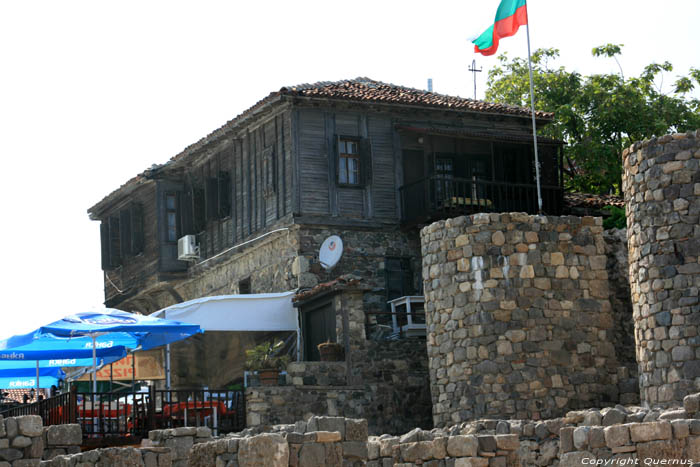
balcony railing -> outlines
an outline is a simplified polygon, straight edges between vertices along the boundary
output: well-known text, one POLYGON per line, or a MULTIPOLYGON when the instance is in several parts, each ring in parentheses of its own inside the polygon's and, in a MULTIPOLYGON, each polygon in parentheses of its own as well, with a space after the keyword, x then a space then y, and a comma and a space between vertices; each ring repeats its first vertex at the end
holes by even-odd
MULTIPOLYGON (((400 190, 403 223, 422 223, 448 217, 481 212, 525 212, 531 214, 538 214, 537 188, 535 184, 520 184, 490 181, 474 178, 470 179, 433 176, 402 186, 400 190)), ((543 204, 543 213, 551 215, 558 215, 562 213, 563 187, 543 185, 541 189, 543 204)))

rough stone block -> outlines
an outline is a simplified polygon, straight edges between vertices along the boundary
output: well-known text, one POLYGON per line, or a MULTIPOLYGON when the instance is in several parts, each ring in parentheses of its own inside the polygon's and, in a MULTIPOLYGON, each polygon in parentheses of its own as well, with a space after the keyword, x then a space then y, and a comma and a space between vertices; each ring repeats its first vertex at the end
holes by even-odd
POLYGON ((25 448, 31 446, 32 442, 31 438, 25 436, 19 435, 11 440, 11 445, 12 447, 20 449, 25 448))
POLYGON ((605 427, 604 432, 605 440, 608 447, 612 448, 629 444, 630 440, 630 433, 628 425, 617 425, 613 426, 605 427))
POLYGON ((514 451, 518 449, 520 445, 518 436, 514 434, 512 435, 499 435, 495 436, 496 445, 499 450, 514 451))
POLYGON ((312 417, 310 420, 316 419, 315 420, 317 428, 313 430, 309 426, 308 431, 326 431, 332 432, 335 431, 340 432, 342 437, 345 438, 345 419, 342 417, 312 417))
POLYGON ((563 454, 570 452, 574 450, 573 439, 573 434, 575 427, 563 427, 560 431, 560 453, 563 454))
POLYGON ((684 397, 683 401, 684 409, 688 414, 692 414, 700 411, 700 393, 694 393, 696 394, 691 394, 684 397))
POLYGON ((309 443, 301 446, 299 453, 299 466, 320 467, 325 467, 326 457, 325 449, 322 444, 314 443, 309 443))
POLYGON ((588 447, 588 436, 590 431, 590 427, 586 426, 582 426, 576 428, 573 433, 573 441, 574 445, 578 450, 582 450, 588 447))
POLYGON ((10 448, 6 449, 0 449, 0 460, 10 462, 14 461, 23 457, 23 453, 21 450, 10 448))
POLYGON ((173 436, 177 437, 190 436, 194 437, 197 433, 197 428, 195 427, 179 427, 174 429, 173 430, 173 436))
POLYGON ((416 463, 416 461, 424 461, 433 458, 433 441, 419 441, 417 442, 409 443, 400 445, 401 457, 405 462, 416 463))
POLYGON ((17 436, 18 430, 18 426, 17 419, 13 417, 4 419, 5 430, 7 438, 11 439, 17 436))
POLYGON ((328 443, 341 441, 342 438, 340 432, 333 432, 319 431, 315 432, 316 438, 316 442, 321 443, 328 443))
POLYGON ((368 437, 368 424, 366 419, 345 419, 345 440, 350 441, 366 441, 368 437))
POLYGON ((273 433, 266 433, 248 438, 243 438, 239 441, 238 462, 240 467, 287 467, 289 460, 289 450, 287 442, 281 435, 273 433))
POLYGON ((649 441, 671 439, 672 435, 672 427, 670 423, 666 421, 661 421, 655 422, 629 425, 631 441, 636 443, 649 441))
MULTIPOLYGON (((682 443, 678 440, 667 439, 636 444, 637 457, 644 463, 646 458, 647 459, 681 460, 688 457, 684 457, 682 443)), ((667 462, 667 465, 673 465, 667 462)))
POLYGON ((391 437, 387 438, 379 439, 380 451, 380 457, 392 457, 392 451, 393 447, 399 445, 399 437, 391 437))
POLYGON ((346 441, 342 443, 343 454, 343 458, 353 460, 366 461, 368 457, 367 443, 359 441, 346 441))
POLYGON ((81 445, 82 441, 82 431, 79 424, 67 424, 63 425, 52 425, 46 428, 47 446, 54 446, 81 445))
POLYGON ((488 467, 490 461, 486 458, 468 457, 464 457, 455 459, 454 467, 488 467))
POLYGON ((466 435, 450 436, 447 445, 447 452, 450 457, 471 457, 476 456, 478 448, 478 442, 475 436, 466 435))
POLYGON ((615 408, 611 408, 613 409, 608 410, 604 416, 603 415, 602 424, 604 426, 609 426, 624 423, 626 416, 626 414, 620 410, 615 408))

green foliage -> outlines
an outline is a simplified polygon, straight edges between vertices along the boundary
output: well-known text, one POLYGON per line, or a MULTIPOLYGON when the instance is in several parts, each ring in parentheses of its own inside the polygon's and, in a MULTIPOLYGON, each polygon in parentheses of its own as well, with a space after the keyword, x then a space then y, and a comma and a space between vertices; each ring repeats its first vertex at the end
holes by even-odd
MULTIPOLYGON (((537 49, 532 56, 536 110, 555 112, 555 121, 540 131, 541 135, 565 140, 565 183, 568 188, 578 191, 602 194, 621 191, 621 151, 633 142, 668 133, 683 132, 700 128, 700 101, 686 96, 700 83, 700 70, 692 68, 687 77, 679 77, 674 84, 672 94, 664 94, 657 82, 662 82, 663 74, 671 72, 673 68, 669 62, 649 64, 639 76, 625 79, 620 67, 620 74, 603 74, 586 76, 550 65, 559 57, 559 49, 537 49)), ((486 100, 530 107, 530 95, 527 59, 517 58, 511 60, 504 54, 498 57, 500 63, 489 72, 489 86, 486 93, 486 100)), ((593 49, 593 56, 617 59, 623 45, 607 44, 593 49)))
POLYGON ((279 355, 285 345, 283 341, 274 342, 273 340, 263 343, 245 351, 246 355, 246 369, 253 370, 284 369, 290 360, 289 355, 279 355))
POLYGON ((626 215, 624 207, 610 206, 605 206, 603 209, 609 212, 610 215, 603 220, 603 227, 606 229, 610 229, 614 228, 618 229, 622 229, 626 228, 626 215))

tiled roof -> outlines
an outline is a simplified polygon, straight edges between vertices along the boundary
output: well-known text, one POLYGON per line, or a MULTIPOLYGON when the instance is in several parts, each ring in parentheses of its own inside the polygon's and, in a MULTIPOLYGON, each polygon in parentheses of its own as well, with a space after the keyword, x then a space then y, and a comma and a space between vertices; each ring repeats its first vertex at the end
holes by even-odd
POLYGON ((310 289, 300 291, 292 297, 292 301, 296 303, 304 301, 328 291, 335 290, 341 290, 351 288, 358 288, 360 284, 361 278, 351 274, 345 274, 333 280, 319 284, 310 289))
MULTIPOLYGON (((358 77, 359 78, 331 82, 327 81, 283 87, 278 91, 273 92, 228 122, 205 137, 187 147, 180 153, 164 164, 155 164, 150 168, 130 180, 88 210, 89 214, 115 198, 122 189, 145 182, 151 173, 171 163, 182 159, 233 129, 245 119, 269 104, 285 96, 294 97, 328 99, 352 102, 404 105, 451 110, 492 114, 504 114, 516 116, 531 116, 530 108, 488 102, 454 96, 450 96, 373 80, 368 78, 358 77)), ((552 119, 555 114, 536 110, 536 118, 552 119)))
MULTIPOLYGON (((23 398, 24 394, 30 395, 30 389, 5 389, 0 391, 7 394, 4 400, 13 400, 20 403, 24 402, 23 398)), ((36 396, 40 394, 46 397, 48 393, 45 389, 40 388, 38 394, 35 394, 35 399, 29 399, 28 402, 36 402, 36 396)))
POLYGON ((567 207, 572 208, 600 209, 606 206, 624 207, 625 203, 623 198, 615 195, 602 195, 579 193, 564 193, 564 201, 567 207))
MULTIPOLYGON (((320 82, 280 88, 279 94, 295 96, 327 98, 354 101, 412 105, 444 108, 457 110, 529 116, 531 112, 528 108, 488 102, 453 96, 445 95, 418 89, 405 87, 373 80, 368 78, 359 77, 355 79, 332 82, 320 82)), ((536 116, 542 118, 553 118, 553 113, 537 111, 536 116)))

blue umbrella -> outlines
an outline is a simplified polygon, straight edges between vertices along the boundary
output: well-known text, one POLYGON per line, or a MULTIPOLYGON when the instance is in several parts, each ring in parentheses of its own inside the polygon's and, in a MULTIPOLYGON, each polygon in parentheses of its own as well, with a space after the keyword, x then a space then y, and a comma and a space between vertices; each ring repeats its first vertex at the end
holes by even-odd
POLYGON ((40 382, 36 379, 36 376, 14 376, 12 377, 0 377, 0 389, 26 389, 42 387, 47 388, 53 386, 58 386, 60 378, 53 376, 42 376, 40 382))
POLYGON ((25 368, 0 369, 0 388, 5 389, 18 389, 35 387, 38 391, 38 387, 49 387, 57 384, 58 380, 65 378, 65 374, 61 368, 42 368, 38 370, 33 367, 23 367, 25 368))
POLYGON ((97 337, 112 340, 119 345, 124 345, 131 348, 139 347, 146 350, 187 338, 197 333, 203 332, 199 325, 135 314, 113 309, 107 309, 102 312, 81 313, 69 316, 46 326, 43 326, 37 331, 42 334, 49 334, 59 337, 73 338, 81 336, 97 337))
MULTIPOLYGON (((106 361, 115 361, 125 356, 127 352, 126 344, 133 344, 133 339, 117 335, 106 338, 93 339, 89 337, 66 338, 35 332, 14 336, 0 341, 0 369, 13 369, 33 367, 35 372, 33 380, 38 389, 39 383, 46 384, 45 380, 40 378, 40 371, 42 367, 55 367, 57 362, 69 363, 61 366, 80 366, 79 362, 86 366, 96 363, 97 356, 106 361), (89 363, 85 364, 85 360, 90 356, 89 363)), ((2 383, 14 385, 9 387, 20 387, 18 381, 11 378, 2 383)), ((28 378, 23 378, 21 384, 27 384, 28 378)))
MULTIPOLYGON (((11 337, 0 341, 0 360, 21 361, 50 360, 54 359, 91 358, 93 353, 93 339, 89 337, 68 338, 41 333, 37 330, 30 333, 11 337)), ((133 339, 121 339, 121 336, 114 336, 110 338, 99 338, 95 340, 95 354, 100 357, 122 357, 126 355, 126 347, 133 343, 133 339)))
MULTIPOLYGON (((36 333, 61 338, 77 338, 86 336, 97 342, 98 338, 102 340, 111 339, 116 343, 132 348, 139 348, 146 350, 164 345, 187 338, 195 334, 203 332, 199 325, 190 324, 131 313, 113 309, 105 309, 104 311, 75 314, 40 328, 36 333), (128 343, 130 338, 133 342, 128 343)), ((93 392, 96 392, 96 354, 93 345, 93 392)))

